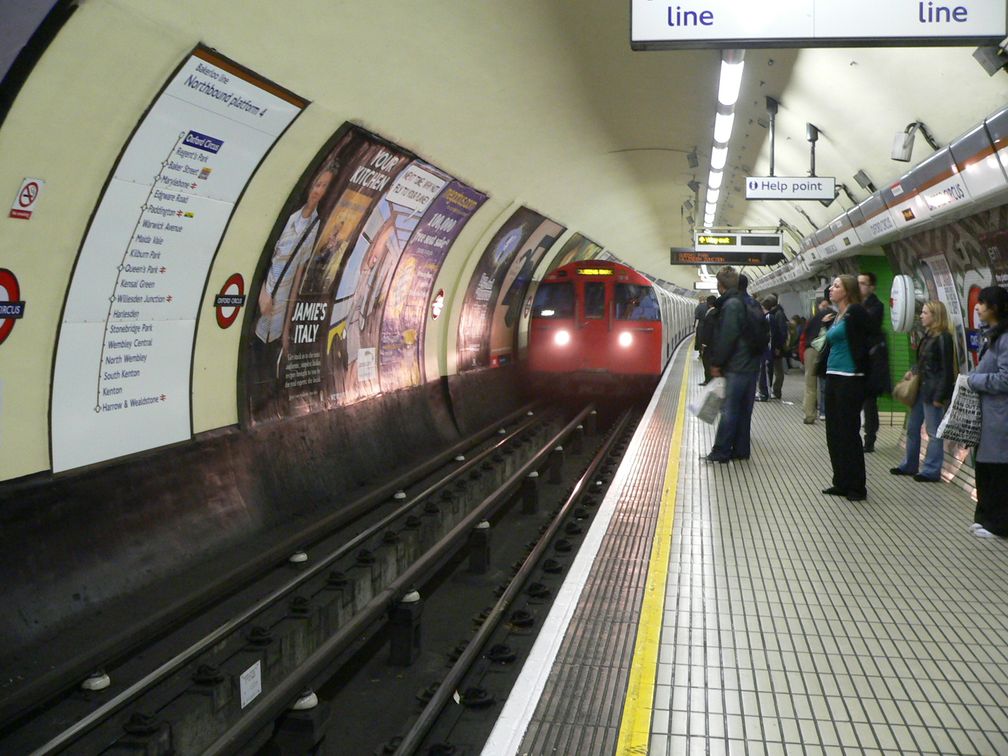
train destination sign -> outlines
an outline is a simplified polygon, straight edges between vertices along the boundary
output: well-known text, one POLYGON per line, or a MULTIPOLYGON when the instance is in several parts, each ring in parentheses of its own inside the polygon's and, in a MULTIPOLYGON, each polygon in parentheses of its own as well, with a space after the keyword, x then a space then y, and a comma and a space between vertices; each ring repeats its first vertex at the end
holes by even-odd
POLYGON ((1008 13, 1004 0, 857 0, 764 0, 760 2, 742 3, 735 0, 631 0, 631 48, 637 50, 725 47, 751 48, 766 47, 834 47, 872 44, 896 46, 997 44, 1008 35, 1008 13))
POLYGON ((671 248, 671 265, 711 265, 718 266, 722 265, 745 266, 764 266, 771 265, 784 261, 784 256, 782 252, 750 252, 728 251, 702 251, 686 247, 688 248, 671 248))
POLYGON ((834 177, 746 177, 746 200, 834 200, 836 193, 836 181, 834 177))

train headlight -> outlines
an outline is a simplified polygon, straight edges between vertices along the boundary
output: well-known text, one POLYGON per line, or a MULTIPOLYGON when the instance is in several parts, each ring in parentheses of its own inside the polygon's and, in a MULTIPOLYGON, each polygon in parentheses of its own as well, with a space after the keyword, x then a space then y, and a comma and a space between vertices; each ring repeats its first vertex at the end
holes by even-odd
POLYGON ((562 347, 568 345, 571 340, 571 335, 569 331, 565 330, 558 330, 554 336, 554 341, 556 345, 562 347))
POLYGON ((625 348, 630 346, 633 341, 633 335, 629 332, 621 332, 618 337, 618 342, 620 346, 625 348))

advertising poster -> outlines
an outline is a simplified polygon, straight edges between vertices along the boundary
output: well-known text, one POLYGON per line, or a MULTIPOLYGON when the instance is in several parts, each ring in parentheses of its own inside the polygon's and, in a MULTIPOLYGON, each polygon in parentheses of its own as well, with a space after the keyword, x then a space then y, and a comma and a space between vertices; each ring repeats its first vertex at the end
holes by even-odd
POLYGON ((349 127, 308 176, 284 215, 282 230, 265 252, 254 322, 245 361, 245 376, 250 418, 253 422, 321 410, 333 406, 343 389, 342 378, 346 366, 345 333, 338 327, 350 305, 348 295, 336 302, 338 288, 368 217, 412 158, 407 153, 356 127, 349 127))
POLYGON ((940 255, 921 259, 922 267, 927 269, 930 273, 928 284, 931 295, 945 305, 954 332, 959 368, 962 373, 968 371, 968 352, 963 313, 956 286, 950 267, 944 256, 940 255))
POLYGON ((307 102, 214 53, 198 48, 170 79, 134 131, 102 195, 79 252, 64 306, 54 365, 50 415, 53 470, 57 472, 188 439, 191 435, 190 374, 197 315, 211 264, 236 203, 258 165, 307 102))
POLYGON ((382 319, 379 352, 379 374, 381 391, 388 391, 405 387, 422 385, 425 379, 420 358, 429 302, 437 275, 448 252, 461 230, 486 199, 485 195, 457 181, 452 181, 431 204, 403 251, 387 292, 382 319))
POLYGON ((531 234, 515 257, 502 279, 492 318, 490 336, 490 366, 496 367, 515 361, 516 330, 531 283, 534 271, 560 235, 565 231, 564 227, 546 218, 531 234))
POLYGON ((378 368, 382 313, 391 279, 401 256, 423 215, 448 182, 449 177, 429 165, 414 161, 398 175, 385 196, 377 203, 345 264, 337 289, 329 325, 330 345, 336 345, 340 359, 333 362, 337 403, 348 403, 379 392, 378 368))
POLYGON ((560 251, 549 265, 545 272, 551 271, 571 262, 593 258, 602 252, 603 247, 579 233, 574 233, 565 243, 560 251))
MULTIPOLYGON (((539 245, 529 248, 527 242, 546 220, 543 216, 530 209, 523 207, 517 210, 501 227, 488 245, 473 273, 464 298, 459 326, 457 356, 459 372, 491 366, 490 342, 492 320, 505 277, 521 254, 521 262, 516 270, 516 274, 526 265, 530 253, 535 253, 539 245)), ((544 253, 555 240, 557 233, 545 246, 544 253)))
POLYGON ((989 262, 989 266, 994 277, 993 284, 1008 288, 1008 231, 1003 230, 994 233, 979 235, 978 240, 989 262))

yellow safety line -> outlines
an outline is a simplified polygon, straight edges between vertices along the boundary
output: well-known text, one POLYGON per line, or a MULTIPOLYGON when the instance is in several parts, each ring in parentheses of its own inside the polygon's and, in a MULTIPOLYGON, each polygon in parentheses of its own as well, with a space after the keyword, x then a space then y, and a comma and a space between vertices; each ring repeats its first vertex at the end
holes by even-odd
POLYGON ((617 750, 618 755, 646 754, 648 749, 659 646, 662 628, 670 548, 676 501, 685 414, 687 387, 689 383, 690 360, 688 358, 684 371, 659 510, 657 525, 650 555, 640 618, 630 672, 628 688, 622 715, 617 750))

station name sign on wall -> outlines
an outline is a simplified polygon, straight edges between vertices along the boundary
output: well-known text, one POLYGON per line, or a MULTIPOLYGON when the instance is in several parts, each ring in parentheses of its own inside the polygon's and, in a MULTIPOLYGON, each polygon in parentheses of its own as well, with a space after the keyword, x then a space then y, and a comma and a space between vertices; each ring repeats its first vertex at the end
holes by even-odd
POLYGON ((1008 13, 1004 0, 806 0, 765 0, 761 2, 741 3, 735 0, 631 0, 631 47, 636 50, 693 48, 730 46, 744 48, 872 45, 966 45, 996 43, 1008 36, 1008 13))
POLYGON ((51 442, 53 471, 58 472, 189 439, 191 435, 190 376, 197 317, 211 264, 236 204, 260 162, 308 102, 207 49, 197 48, 171 76, 129 139, 103 193, 78 254, 58 336, 51 396, 51 442))

